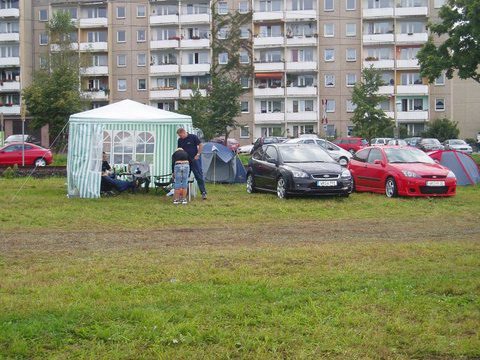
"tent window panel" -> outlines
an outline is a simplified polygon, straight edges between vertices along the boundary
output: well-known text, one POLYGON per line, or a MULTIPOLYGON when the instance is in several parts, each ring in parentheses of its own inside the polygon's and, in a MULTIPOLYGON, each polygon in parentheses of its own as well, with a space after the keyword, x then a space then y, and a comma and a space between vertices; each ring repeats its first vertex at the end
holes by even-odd
POLYGON ((111 132, 109 131, 104 131, 103 134, 103 152, 104 152, 110 157, 112 149, 112 141, 111 132))
POLYGON ((120 131, 115 134, 113 141, 113 147, 114 155, 113 159, 115 164, 126 164, 133 159, 133 155, 134 145, 133 137, 131 133, 127 131, 120 131))
POLYGON ((136 140, 136 161, 144 161, 150 164, 154 163, 153 162, 153 157, 154 153, 155 141, 154 135, 150 132, 141 132, 137 133, 136 140))

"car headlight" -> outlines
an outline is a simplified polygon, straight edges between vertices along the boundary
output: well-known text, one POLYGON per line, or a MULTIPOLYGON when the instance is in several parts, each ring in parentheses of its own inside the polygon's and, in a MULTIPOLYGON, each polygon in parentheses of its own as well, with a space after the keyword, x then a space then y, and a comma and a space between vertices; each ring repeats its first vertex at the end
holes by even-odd
POLYGON ((292 172, 293 177, 298 178, 308 178, 309 176, 308 174, 302 171, 294 170, 290 171, 292 172))
POLYGON ((344 178, 351 178, 351 174, 349 170, 348 169, 344 169, 341 174, 341 177, 344 178))
POLYGON ((449 171, 447 177, 448 178, 456 178, 456 175, 451 171, 449 171))
POLYGON ((412 178, 419 178, 420 176, 416 173, 412 171, 406 170, 402 170, 402 172, 405 177, 412 178))

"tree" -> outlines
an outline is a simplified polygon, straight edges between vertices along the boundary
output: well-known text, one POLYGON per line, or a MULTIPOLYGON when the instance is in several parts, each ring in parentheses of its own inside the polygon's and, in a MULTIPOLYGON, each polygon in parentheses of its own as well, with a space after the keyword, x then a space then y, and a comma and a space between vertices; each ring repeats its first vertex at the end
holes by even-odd
POLYGON ((179 112, 183 114, 190 115, 192 119, 193 126, 202 130, 205 138, 209 140, 217 135, 217 131, 214 126, 214 124, 210 121, 211 117, 209 106, 209 101, 208 96, 203 96, 198 88, 192 90, 193 91, 191 96, 189 100, 180 100, 179 105, 179 112))
POLYGON ((425 132, 425 136, 435 138, 442 142, 449 139, 453 139, 457 138, 459 134, 458 123, 451 121, 447 118, 438 119, 433 121, 429 124, 427 129, 425 132))
POLYGON ((55 139, 61 134, 60 140, 57 144, 59 149, 66 138, 66 133, 60 134, 66 125, 71 114, 83 110, 84 104, 80 91, 80 82, 79 78, 80 64, 78 53, 71 48, 70 34, 76 31, 68 12, 57 11, 47 26, 49 41, 55 46, 54 50, 49 49, 44 56, 45 62, 40 70, 35 72, 32 83, 24 89, 22 94, 27 110, 32 117, 32 127, 39 128, 48 124, 51 140, 55 139))
POLYGON ((480 0, 448 0, 446 4, 439 10, 439 16, 442 22, 429 24, 429 28, 431 32, 439 37, 447 35, 447 37, 439 46, 435 45, 434 38, 430 37, 428 41, 419 52, 417 55, 421 68, 421 75, 428 78, 431 83, 441 75, 442 71, 446 71, 447 78, 451 79, 456 71, 460 78, 465 79, 472 79, 480 83, 480 75, 479 71, 480 59, 480 0))
POLYGON ((362 72, 362 81, 355 85, 352 94, 352 101, 356 106, 352 120, 354 127, 353 131, 355 135, 363 137, 369 140, 375 137, 379 137, 384 136, 392 131, 392 121, 379 106, 381 102, 389 98, 378 94, 379 87, 383 85, 381 77, 381 72, 371 67, 365 68, 362 72))

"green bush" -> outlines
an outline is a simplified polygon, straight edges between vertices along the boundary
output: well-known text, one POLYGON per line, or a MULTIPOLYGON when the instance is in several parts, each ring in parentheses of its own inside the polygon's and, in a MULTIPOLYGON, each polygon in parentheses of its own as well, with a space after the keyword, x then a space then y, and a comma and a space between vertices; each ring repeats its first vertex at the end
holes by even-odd
POLYGON ((450 139, 454 139, 458 138, 459 134, 458 123, 450 120, 447 118, 438 119, 433 121, 428 125, 428 129, 424 133, 424 137, 436 138, 441 142, 450 139))

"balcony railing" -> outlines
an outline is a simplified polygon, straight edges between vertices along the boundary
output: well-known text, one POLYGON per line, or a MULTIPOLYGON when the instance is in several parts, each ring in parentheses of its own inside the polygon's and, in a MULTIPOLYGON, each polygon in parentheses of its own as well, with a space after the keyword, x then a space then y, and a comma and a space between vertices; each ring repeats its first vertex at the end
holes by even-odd
POLYGON ((283 46, 284 42, 284 36, 283 35, 279 36, 265 37, 257 36, 255 37, 253 42, 255 47, 256 46, 283 46))
POLYGON ((179 72, 179 65, 177 64, 152 64, 150 67, 150 73, 155 74, 175 74, 179 72))
POLYGON ((285 95, 285 91, 283 87, 279 86, 280 87, 262 87, 258 86, 254 88, 254 96, 259 97, 282 97, 285 95))
POLYGON ((254 116, 254 121, 256 124, 267 123, 283 123, 285 120, 285 113, 283 112, 273 112, 269 113, 255 113, 254 116))
POLYGON ((17 18, 20 16, 20 12, 18 8, 10 8, 8 9, 0 9, 0 18, 13 18, 11 17, 17 18))

